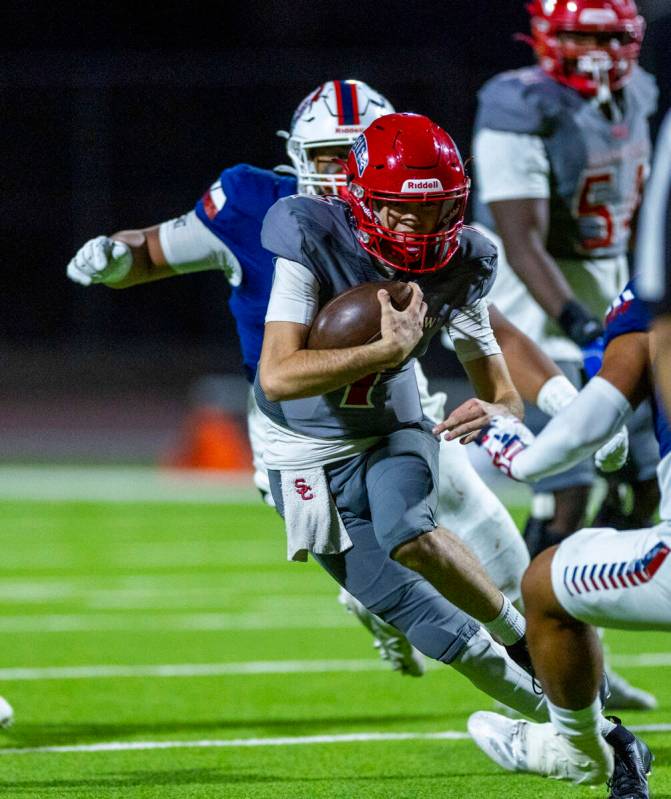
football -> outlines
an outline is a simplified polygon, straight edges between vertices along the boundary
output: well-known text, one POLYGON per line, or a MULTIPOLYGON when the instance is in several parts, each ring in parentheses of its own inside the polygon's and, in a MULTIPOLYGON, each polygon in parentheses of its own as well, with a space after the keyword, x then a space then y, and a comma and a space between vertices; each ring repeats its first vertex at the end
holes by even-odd
POLYGON ((380 337, 381 307, 376 293, 382 288, 389 292, 393 307, 397 310, 405 310, 410 302, 412 295, 412 289, 408 284, 398 281, 388 282, 367 282, 351 288, 331 299, 317 314, 310 331, 307 344, 307 349, 337 349, 363 345, 371 342, 380 337))

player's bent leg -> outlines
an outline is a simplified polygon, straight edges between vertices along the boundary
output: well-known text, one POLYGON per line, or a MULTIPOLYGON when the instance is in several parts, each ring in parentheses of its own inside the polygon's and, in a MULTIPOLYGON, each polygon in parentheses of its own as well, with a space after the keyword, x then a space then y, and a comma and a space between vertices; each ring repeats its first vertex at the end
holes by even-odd
POLYGON ((425 671, 424 656, 408 640, 400 631, 370 611, 358 600, 342 587, 337 600, 353 614, 374 637, 374 646, 378 651, 382 660, 388 662, 393 670, 405 675, 416 677, 421 677, 425 671))
POLYGON ((529 555, 523 540, 512 518, 497 496, 487 487, 470 462, 466 448, 456 441, 441 441, 439 454, 440 470, 437 519, 442 527, 451 530, 467 544, 500 591, 506 595, 511 602, 516 602, 520 597, 522 575, 529 564, 529 555))

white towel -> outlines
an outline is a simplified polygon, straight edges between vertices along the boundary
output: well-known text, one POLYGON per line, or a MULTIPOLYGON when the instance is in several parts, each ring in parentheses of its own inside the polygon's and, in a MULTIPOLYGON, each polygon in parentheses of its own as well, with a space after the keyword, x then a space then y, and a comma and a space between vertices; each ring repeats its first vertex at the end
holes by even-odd
POLYGON ((287 559, 291 561, 306 561, 308 552, 320 554, 338 554, 350 548, 352 544, 330 493, 324 467, 313 467, 301 470, 281 470, 281 479, 285 525, 287 536, 287 559))

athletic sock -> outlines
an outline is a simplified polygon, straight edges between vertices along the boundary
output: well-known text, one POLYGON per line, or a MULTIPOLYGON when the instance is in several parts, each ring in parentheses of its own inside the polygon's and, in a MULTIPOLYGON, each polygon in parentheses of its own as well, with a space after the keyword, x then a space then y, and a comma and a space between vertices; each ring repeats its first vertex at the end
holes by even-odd
POLYGON ((557 731, 571 740, 578 749, 599 760, 603 744, 601 739, 616 726, 602 716, 602 705, 598 696, 591 705, 579 710, 572 710, 555 705, 548 700, 547 704, 551 722, 557 731))
POLYGON ((517 642, 524 636, 526 628, 526 623, 524 618, 506 596, 502 595, 503 599, 503 605, 497 617, 491 621, 483 623, 483 626, 498 640, 505 646, 509 646, 517 642))

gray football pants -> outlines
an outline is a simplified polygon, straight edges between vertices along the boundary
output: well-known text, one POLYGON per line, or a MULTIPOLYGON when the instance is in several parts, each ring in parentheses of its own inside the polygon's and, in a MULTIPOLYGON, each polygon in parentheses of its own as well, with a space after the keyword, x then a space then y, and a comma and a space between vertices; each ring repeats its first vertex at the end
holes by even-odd
MULTIPOLYGON (((417 649, 429 657, 450 664, 481 626, 476 621, 448 601, 424 578, 393 560, 388 553, 398 545, 436 527, 433 517, 436 505, 437 465, 438 445, 427 430, 418 427, 404 430, 387 437, 383 444, 362 454, 325 467, 331 492, 352 542, 350 550, 336 555, 314 555, 315 559, 333 578, 369 610, 400 630, 417 649)), ((269 470, 270 486, 279 512, 283 514, 280 472, 269 470)))

